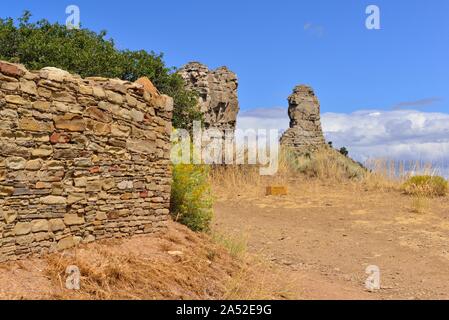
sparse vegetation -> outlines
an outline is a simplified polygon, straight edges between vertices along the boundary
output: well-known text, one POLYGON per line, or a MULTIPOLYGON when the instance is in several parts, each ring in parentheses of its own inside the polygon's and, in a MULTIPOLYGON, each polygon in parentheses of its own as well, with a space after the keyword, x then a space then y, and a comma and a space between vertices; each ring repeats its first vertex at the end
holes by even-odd
POLYGON ((248 241, 247 237, 241 236, 234 236, 226 235, 219 233, 214 232, 212 236, 213 240, 227 249, 231 255, 233 257, 237 259, 243 259, 247 253, 247 245, 248 241))
POLYGON ((173 166, 173 179, 171 197, 171 206, 170 210, 174 220, 185 225, 194 231, 209 231, 210 227, 210 223, 213 215, 212 207, 213 201, 210 188, 209 179, 209 168, 204 165, 180 164, 173 166))
POLYGON ((410 177, 402 186, 404 192, 409 195, 430 197, 445 196, 448 192, 448 181, 443 178, 439 176, 421 175, 410 177))
POLYGON ((217 166, 211 170, 211 183, 225 189, 229 192, 238 194, 248 192, 252 192, 256 189, 264 190, 268 183, 278 185, 287 185, 292 181, 317 178, 323 181, 342 181, 346 180, 353 181, 357 180, 362 181, 368 172, 363 166, 349 158, 342 155, 336 150, 329 148, 323 148, 314 153, 299 155, 289 149, 282 149, 280 153, 278 172, 273 176, 261 176, 259 172, 259 166, 253 165, 237 165, 217 166))
POLYGON ((284 298, 295 300, 299 298, 297 295, 293 294, 289 291, 290 283, 286 281, 281 272, 268 268, 267 263, 259 259, 253 258, 243 262, 239 271, 226 284, 226 290, 223 296, 223 300, 270 300, 276 295, 277 299, 284 298), (257 275, 255 272, 257 269, 257 275))
POLYGON ((383 159, 371 159, 366 162, 365 165, 368 168, 366 172, 362 181, 362 185, 365 190, 392 191, 396 191, 400 189, 401 184, 404 180, 406 176, 403 163, 400 163, 398 167, 396 161, 390 161, 383 159))
POLYGON ((298 172, 308 176, 325 180, 335 180, 339 181, 349 179, 361 179, 367 171, 356 162, 337 151, 329 148, 323 148, 311 154, 302 156, 296 156, 288 150, 284 151, 284 155, 289 163, 290 168, 298 172))
POLYGON ((411 206, 411 210, 413 213, 417 213, 422 214, 427 212, 429 205, 429 200, 427 197, 420 195, 415 195, 412 197, 411 206))

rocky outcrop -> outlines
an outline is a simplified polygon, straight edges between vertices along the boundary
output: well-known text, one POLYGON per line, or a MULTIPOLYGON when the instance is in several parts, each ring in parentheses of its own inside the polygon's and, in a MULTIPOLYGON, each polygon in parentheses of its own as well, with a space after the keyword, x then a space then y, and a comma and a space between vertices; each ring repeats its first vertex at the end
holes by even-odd
POLYGON ((158 94, 148 79, 140 79, 138 83, 97 77, 84 79, 55 68, 47 68, 31 73, 22 66, 0 61, 0 261, 21 258, 31 255, 67 249, 79 243, 85 243, 104 238, 119 238, 156 231, 163 228, 169 216, 170 188, 171 181, 170 166, 170 141, 173 101, 170 97, 158 94))
POLYGON ((290 119, 290 127, 284 134, 281 139, 281 145, 292 148, 294 150, 300 153, 305 153, 313 151, 317 149, 321 146, 325 145, 325 141, 322 130, 320 118, 320 106, 319 101, 311 87, 303 85, 301 85, 294 88, 292 95, 290 95, 288 99, 289 105, 288 111, 290 119))
POLYGON ((221 67, 215 70, 209 70, 207 66, 197 62, 191 62, 181 68, 178 72, 185 81, 186 88, 195 91, 198 95, 198 101, 201 112, 204 114, 204 123, 206 128, 217 128, 221 130, 230 129, 235 130, 237 115, 239 111, 239 105, 237 92, 238 86, 237 76, 225 67, 221 67))

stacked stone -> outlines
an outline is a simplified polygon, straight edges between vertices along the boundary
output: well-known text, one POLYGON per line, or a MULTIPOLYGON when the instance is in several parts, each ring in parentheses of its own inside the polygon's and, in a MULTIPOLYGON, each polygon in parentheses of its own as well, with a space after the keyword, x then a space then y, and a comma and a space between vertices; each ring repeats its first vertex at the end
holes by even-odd
POLYGON ((66 249, 81 243, 86 243, 105 238, 118 238, 159 231, 165 226, 169 213, 170 187, 171 179, 169 156, 173 100, 169 97, 145 90, 143 84, 96 77, 84 79, 55 68, 45 68, 36 72, 27 71, 23 66, 0 61, 0 261, 12 260, 36 254, 66 249))
POLYGON ((319 101, 311 87, 303 85, 301 85, 294 88, 292 95, 290 95, 288 99, 289 105, 288 111, 290 119, 290 127, 284 134, 281 139, 281 145, 285 146, 293 150, 299 154, 303 154, 315 151, 319 148, 325 145, 325 141, 321 126, 320 115, 320 105, 319 101))
POLYGON ((206 128, 216 128, 222 130, 230 129, 235 131, 237 117, 239 110, 238 93, 237 95, 238 83, 236 74, 224 67, 219 68, 215 70, 209 70, 207 66, 197 62, 191 62, 181 68, 178 72, 184 80, 187 89, 195 91, 198 95, 198 103, 201 111, 204 115, 204 123, 206 128))

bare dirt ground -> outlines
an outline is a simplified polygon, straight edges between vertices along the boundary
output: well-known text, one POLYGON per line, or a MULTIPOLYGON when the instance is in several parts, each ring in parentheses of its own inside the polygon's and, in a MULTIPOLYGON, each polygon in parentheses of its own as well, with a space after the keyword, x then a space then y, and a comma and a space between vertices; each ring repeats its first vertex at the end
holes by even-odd
MULTIPOLYGON (((346 184, 325 185, 317 181, 307 181, 290 187, 288 196, 276 197, 263 195, 263 188, 255 188, 254 192, 243 192, 221 197, 215 205, 214 229, 238 237, 245 237, 248 242, 248 251, 262 256, 279 267, 289 282, 288 290, 291 297, 299 297, 303 299, 449 299, 449 197, 428 200, 423 206, 423 213, 414 213, 413 198, 396 191, 385 192, 365 190, 358 185, 346 184), (379 266, 381 273, 381 290, 373 293, 368 292, 363 286, 368 275, 364 272, 369 265, 379 266)), ((215 194, 226 194, 221 191, 215 194)))

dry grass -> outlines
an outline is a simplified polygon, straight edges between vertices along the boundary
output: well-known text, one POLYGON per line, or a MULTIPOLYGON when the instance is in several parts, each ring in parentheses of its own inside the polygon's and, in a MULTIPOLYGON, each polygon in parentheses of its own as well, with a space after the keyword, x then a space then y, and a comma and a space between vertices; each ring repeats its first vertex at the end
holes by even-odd
POLYGON ((222 189, 226 190, 234 195, 242 193, 248 193, 257 186, 261 186, 264 179, 259 173, 258 167, 254 166, 244 165, 227 165, 225 166, 217 166, 211 171, 210 176, 210 181, 213 186, 218 186, 222 189))
POLYGON ((262 195, 262 189, 269 185, 273 185, 286 186, 311 179, 318 179, 324 183, 336 183, 346 181, 349 179, 360 179, 363 175, 365 171, 360 165, 334 150, 327 148, 323 148, 315 153, 311 156, 297 156, 291 151, 287 149, 282 149, 279 156, 278 169, 277 173, 272 176, 260 176, 259 165, 229 165, 217 166, 212 169, 210 173, 210 181, 212 186, 226 192, 231 196, 237 196, 241 194, 255 194, 262 195))
POLYGON ((233 165, 217 166, 211 170, 210 177, 210 181, 214 188, 224 192, 233 197, 242 194, 263 195, 263 191, 265 187, 270 185, 287 186, 296 184, 299 182, 307 183, 310 179, 317 179, 326 184, 333 184, 357 180, 359 183, 363 178, 366 172, 359 164, 329 148, 324 148, 311 155, 297 156, 292 151, 285 149, 281 150, 279 160, 279 165, 277 173, 272 176, 261 176, 259 172, 259 167, 255 165, 233 165))
POLYGON ((429 212, 431 206, 430 199, 437 196, 445 196, 447 193, 447 181, 435 175, 438 171, 429 164, 418 161, 406 163, 405 161, 400 162, 382 159, 367 161, 367 165, 371 170, 364 176, 363 183, 368 190, 385 192, 392 191, 404 194, 410 196, 410 211, 413 213, 423 214, 429 212), (414 174, 424 174, 417 176, 414 174))
POLYGON ((215 232, 212 235, 213 240, 217 243, 221 245, 228 250, 232 257, 239 260, 244 260, 247 258, 247 254, 248 236, 241 235, 237 236, 227 235, 215 232))
MULTIPOLYGON (((48 276, 57 281, 61 291, 54 294, 55 299, 168 299, 209 299, 221 296, 225 290, 225 285, 219 277, 226 281, 229 277, 228 273, 238 272, 238 266, 223 253, 215 248, 204 248, 190 252, 180 251, 184 254, 177 256, 157 257, 143 256, 128 252, 113 246, 96 244, 88 251, 78 252, 74 257, 70 257, 57 255, 49 257, 47 272, 48 276), (65 271, 68 265, 76 265, 81 271, 81 291, 70 291, 65 289, 65 271), (210 266, 217 263, 218 270, 210 266), (214 261, 208 260, 212 256, 214 261), (211 256, 210 251, 215 253, 211 256)), ((170 246, 168 250, 174 250, 170 246)))
POLYGON ((411 177, 403 184, 402 188, 404 193, 415 196, 432 197, 441 197, 447 195, 449 187, 448 186, 448 181, 441 177, 437 176, 429 176, 426 175, 422 176, 415 176, 411 177))
POLYGON ((325 147, 309 155, 292 158, 291 154, 288 159, 291 163, 290 168, 309 177, 318 179, 322 181, 335 183, 351 180, 358 180, 362 179, 365 173, 365 169, 361 165, 349 158, 341 154, 337 151, 331 148, 325 147))
POLYGON ((214 241, 225 248, 231 255, 235 259, 241 262, 239 271, 226 283, 226 290, 223 296, 224 300, 261 300, 272 299, 274 296, 280 298, 291 299, 298 298, 291 295, 293 290, 289 290, 290 286, 282 272, 274 268, 270 265, 258 255, 254 255, 249 253, 247 248, 248 244, 249 236, 245 234, 234 235, 214 233, 213 236, 214 241))
MULTIPOLYGON (((324 148, 309 156, 298 156, 287 150, 281 150, 279 162, 279 170, 276 175, 267 177, 260 176, 258 167, 249 165, 216 167, 211 173, 211 183, 217 194, 227 194, 228 198, 238 195, 249 195, 261 197, 265 196, 264 191, 266 187, 275 185, 286 186, 293 190, 298 183, 309 183, 313 180, 325 185, 336 186, 343 184, 351 184, 355 192, 362 191, 396 192, 404 193, 404 183, 413 175, 420 173, 434 177, 437 171, 429 164, 424 164, 418 161, 408 163, 382 159, 369 160, 364 164, 364 168, 353 160, 342 155, 335 150, 328 148, 324 148)), ((429 192, 422 192, 418 194, 414 193, 411 198, 412 212, 425 212, 428 207, 427 197, 432 196, 429 192)))
POLYGON ((411 197, 411 212, 421 214, 428 212, 429 208, 429 200, 427 197, 419 195, 418 195, 411 197))
MULTIPOLYGON (((54 294, 54 299, 160 299, 179 298, 196 294, 194 284, 189 281, 188 272, 197 273, 201 266, 190 261, 182 266, 182 271, 165 261, 154 261, 143 259, 128 253, 114 253, 106 248, 100 246, 95 249, 97 254, 95 258, 81 254, 73 258, 54 256, 49 259, 47 274, 53 279, 57 279, 61 291, 54 294), (81 291, 70 291, 65 289, 65 270, 68 265, 74 265, 80 268, 81 274, 81 291)), ((182 262, 181 257, 178 265, 182 262)))
POLYGON ((45 275, 50 279, 57 290, 52 290, 51 299, 93 299, 97 300, 132 299, 141 300, 166 299, 271 299, 280 297, 277 293, 283 291, 279 287, 280 281, 269 280, 265 266, 255 263, 255 258, 246 253, 246 244, 235 239, 228 239, 222 236, 218 242, 206 235, 194 233, 177 224, 173 223, 168 233, 156 241, 151 236, 121 241, 107 241, 90 245, 73 251, 72 255, 56 254, 48 257, 45 275), (66 268, 71 265, 77 266, 81 273, 81 288, 77 291, 65 289, 66 268), (181 253, 170 254, 173 250, 181 253))
POLYGON ((279 299, 300 299, 293 291, 294 291, 290 283, 295 279, 290 278, 286 278, 282 271, 271 267, 268 263, 255 256, 247 256, 245 265, 244 263, 238 273, 227 283, 225 292, 223 296, 223 300, 269 300, 274 298, 279 299))
MULTIPOLYGON (((221 190, 226 190, 226 192, 233 196, 241 194, 252 194, 257 187, 259 189, 269 183, 279 185, 287 185, 290 181, 295 180, 298 176, 293 170, 291 167, 291 162, 286 153, 282 150, 279 158, 277 175, 271 176, 262 176, 260 173, 260 167, 257 165, 229 165, 215 166, 210 173, 210 181, 213 186, 219 186, 221 190)), ((246 154, 242 158, 247 159, 246 154)))
POLYGON ((406 176, 406 173, 404 169, 404 163, 397 163, 397 162, 384 159, 374 159, 366 161, 365 166, 371 169, 366 172, 362 181, 362 185, 368 190, 378 190, 383 192, 390 191, 398 191, 406 176))

